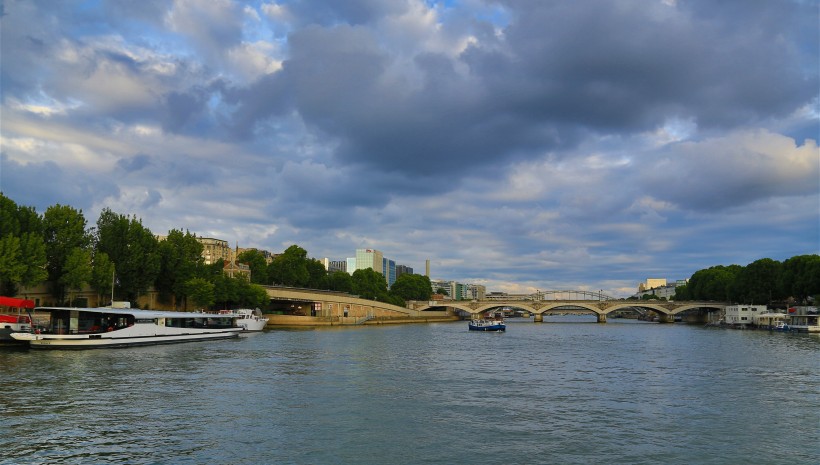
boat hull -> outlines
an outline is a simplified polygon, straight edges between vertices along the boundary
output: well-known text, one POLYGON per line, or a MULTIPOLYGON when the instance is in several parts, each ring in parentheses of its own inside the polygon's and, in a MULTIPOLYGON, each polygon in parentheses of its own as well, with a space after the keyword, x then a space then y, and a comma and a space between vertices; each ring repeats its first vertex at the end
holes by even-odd
POLYGON ((502 323, 501 324, 483 325, 476 325, 470 322, 469 327, 469 331, 506 331, 506 325, 502 323))
POLYGON ((236 310, 224 310, 219 312, 220 315, 228 315, 236 317, 236 325, 240 327, 245 331, 252 332, 258 332, 264 330, 268 323, 268 318, 264 317, 259 309, 254 310, 248 309, 240 309, 236 310))
POLYGON ((113 335, 105 335, 99 334, 58 336, 27 333, 15 333, 11 336, 16 340, 22 342, 28 342, 30 349, 80 349, 117 348, 150 345, 172 344, 179 343, 216 340, 222 339, 237 338, 241 330, 233 329, 232 330, 197 333, 187 333, 156 335, 113 335))
POLYGON ((4 323, 0 329, 0 345, 17 345, 22 342, 11 337, 11 334, 19 332, 27 332, 31 330, 31 325, 26 323, 4 323))

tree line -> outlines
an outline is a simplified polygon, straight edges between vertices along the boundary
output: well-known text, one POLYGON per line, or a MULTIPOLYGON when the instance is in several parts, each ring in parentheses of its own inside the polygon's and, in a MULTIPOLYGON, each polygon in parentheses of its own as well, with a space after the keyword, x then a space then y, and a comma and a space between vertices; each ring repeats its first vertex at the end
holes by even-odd
POLYGON ((254 249, 244 251, 237 256, 237 261, 249 265, 251 272, 251 282, 259 284, 270 284, 350 293, 369 300, 375 300, 402 306, 409 300, 429 300, 432 294, 432 287, 429 277, 415 274, 401 274, 389 289, 383 275, 371 269, 357 270, 350 274, 344 271, 328 272, 319 260, 307 257, 307 251, 298 245, 292 245, 281 254, 274 257, 270 263, 267 262, 263 253, 254 249))
POLYGON ((170 230, 164 240, 160 240, 134 216, 118 214, 107 208, 102 211, 95 225, 89 227, 81 209, 58 204, 51 206, 41 215, 32 207, 18 205, 0 192, 0 295, 17 295, 22 287, 31 287, 46 283, 57 302, 70 305, 76 292, 88 285, 101 297, 113 294, 115 300, 135 301, 152 287, 157 290, 159 301, 187 307, 188 302, 198 307, 265 306, 267 294, 260 284, 273 284, 352 293, 364 298, 402 305, 408 300, 429 300, 431 293, 430 280, 425 276, 405 274, 399 277, 389 291, 384 276, 370 269, 358 270, 351 275, 345 272, 328 273, 319 260, 308 258, 306 250, 294 244, 268 264, 261 251, 249 250, 239 254, 236 261, 250 265, 251 281, 241 277, 229 277, 223 271, 223 262, 206 265, 202 256, 203 246, 190 231, 170 230))
POLYGON ((692 275, 687 284, 676 288, 675 300, 711 300, 733 302, 748 304, 767 304, 777 302, 808 303, 812 298, 816 302, 820 294, 820 254, 794 256, 782 262, 768 258, 759 259, 745 266, 734 265, 724 266, 720 265, 697 271, 692 275))

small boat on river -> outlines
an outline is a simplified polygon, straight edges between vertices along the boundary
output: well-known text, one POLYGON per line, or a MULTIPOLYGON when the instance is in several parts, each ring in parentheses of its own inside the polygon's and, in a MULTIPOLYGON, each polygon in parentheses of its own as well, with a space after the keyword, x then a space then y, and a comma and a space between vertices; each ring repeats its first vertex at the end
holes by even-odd
POLYGON ((241 327, 246 331, 262 331, 266 326, 268 322, 268 318, 264 316, 259 308, 254 309, 220 310, 219 314, 224 315, 232 315, 236 317, 237 325, 241 327))
POLYGON ((772 331, 785 332, 789 332, 791 331, 791 327, 789 325, 782 321, 778 321, 775 325, 769 327, 772 331))
POLYGON ((11 337, 18 341, 27 342, 32 349, 77 349, 123 347, 142 345, 150 345, 212 340, 238 337, 243 328, 237 324, 238 317, 234 314, 214 314, 101 307, 97 308, 41 307, 36 307, 33 312, 38 323, 33 331, 11 333, 11 337))
POLYGON ((470 331, 506 331, 506 325, 502 319, 474 319, 469 322, 469 327, 468 325, 470 331))

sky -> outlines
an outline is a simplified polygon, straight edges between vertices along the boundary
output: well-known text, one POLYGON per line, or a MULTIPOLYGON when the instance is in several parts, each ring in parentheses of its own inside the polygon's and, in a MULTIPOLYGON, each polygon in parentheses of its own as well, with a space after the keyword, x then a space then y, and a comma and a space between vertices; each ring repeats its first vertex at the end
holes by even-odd
POLYGON ((560 1, 538 0, 313 0, 149 0, 27 1, 3 0, 0 21, 0 191, 17 203, 43 212, 55 203, 81 209, 92 227, 103 208, 138 218, 157 235, 176 229, 278 253, 296 243, 312 257, 343 261, 359 248, 373 248, 422 274, 429 258, 432 278, 486 285, 487 290, 516 293, 565 289, 600 291, 616 297, 630 296, 646 278, 686 279, 702 268, 820 253, 820 39, 818 2, 810 0, 606 0, 560 1))

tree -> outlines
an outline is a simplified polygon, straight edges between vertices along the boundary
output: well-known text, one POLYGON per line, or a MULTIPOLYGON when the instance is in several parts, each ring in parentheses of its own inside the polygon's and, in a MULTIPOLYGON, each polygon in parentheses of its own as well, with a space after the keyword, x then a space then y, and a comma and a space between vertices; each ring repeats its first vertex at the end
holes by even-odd
POLYGON ((198 277, 189 279, 184 285, 185 288, 184 293, 189 296, 193 303, 198 307, 202 308, 211 306, 215 301, 215 285, 204 278, 198 277))
POLYGON ((159 269, 155 283, 161 299, 166 300, 173 296, 176 306, 187 297, 188 282, 195 277, 203 277, 204 260, 202 256, 203 247, 196 237, 188 232, 184 234, 178 230, 171 230, 164 241, 158 242, 159 269))
POLYGON ((238 295, 236 284, 236 280, 229 277, 222 272, 220 267, 219 273, 211 275, 210 281, 214 284, 214 303, 223 305, 223 308, 229 308, 231 302, 237 301, 238 295))
POLYGON ((327 271, 322 263, 315 259, 308 259, 306 262, 306 268, 308 272, 308 281, 305 285, 309 288, 316 289, 322 289, 326 288, 327 280, 327 271))
POLYGON ((414 300, 422 300, 420 301, 430 300, 432 293, 431 283, 429 277, 416 274, 401 274, 390 288, 390 293, 401 298, 403 301, 414 300))
POLYGON ((296 245, 292 245, 280 255, 275 257, 268 269, 268 275, 272 282, 287 286, 304 287, 309 282, 310 276, 307 265, 307 254, 306 250, 296 245))
POLYGON ((793 297, 799 302, 805 302, 808 297, 820 294, 820 255, 815 254, 811 255, 803 255, 791 257, 783 262, 778 282, 778 286, 783 296, 788 297, 793 297))
POLYGON ((0 192, 0 237, 4 237, 8 235, 15 236, 19 236, 20 232, 20 226, 18 216, 18 206, 13 200, 7 197, 0 192))
POLYGON ((268 295, 266 290, 262 287, 258 285, 254 284, 250 284, 249 288, 245 296, 245 301, 247 306, 253 308, 260 307, 264 307, 268 303, 270 299, 268 295))
POLYGON ((673 300, 680 301, 684 301, 693 300, 687 283, 676 287, 674 297, 673 295, 673 300))
POLYGON ((383 275, 375 271, 371 268, 354 271, 352 277, 353 285, 352 292, 358 295, 362 298, 374 300, 379 297, 387 294, 387 285, 383 275))
POLYGON ((259 251, 255 249, 250 249, 244 251, 237 256, 237 262, 248 264, 251 271, 251 282, 258 284, 268 284, 268 265, 265 256, 259 251))
POLYGON ((706 269, 698 271, 691 276, 687 289, 691 292, 691 298, 698 300, 732 301, 735 278, 742 268, 737 265, 726 266, 716 266, 706 269))
POLYGON ((83 286, 91 281, 92 273, 90 252, 86 249, 77 247, 70 251, 66 259, 63 269, 63 273, 60 278, 60 284, 69 290, 69 305, 72 306, 73 295, 73 291, 80 290, 83 286))
POLYGON ((43 236, 43 220, 32 207, 18 207, 14 201, 0 193, 0 293, 7 295, 14 295, 18 293, 18 284, 29 287, 39 284, 49 277, 46 269, 47 261, 43 236))
POLYGON ((48 278, 52 285, 52 294, 59 300, 64 300, 65 290, 63 275, 67 258, 74 249, 87 249, 90 244, 90 238, 86 231, 86 221, 81 211, 68 206, 56 205, 47 208, 43 218, 43 226, 48 278))
POLYGON ((113 281, 115 273, 114 265, 110 260, 107 254, 97 250, 92 258, 92 271, 90 283, 92 287, 97 293, 98 298, 103 295, 107 296, 110 295, 114 285, 113 281))
POLYGON ((353 284, 352 276, 348 273, 343 271, 335 271, 327 276, 326 280, 327 284, 325 287, 329 290, 348 293, 352 292, 353 284))
POLYGON ((135 217, 129 218, 123 215, 119 215, 106 208, 102 212, 97 222, 96 239, 96 250, 107 254, 115 266, 117 281, 114 292, 130 301, 134 301, 154 283, 159 272, 160 264, 157 241, 153 234, 135 217))
POLYGON ((768 258, 764 258, 751 263, 742 269, 736 277, 735 286, 735 298, 740 302, 754 304, 762 304, 777 300, 783 297, 780 293, 777 285, 782 263, 768 258))
POLYGON ((20 254, 24 269, 19 281, 24 287, 31 287, 43 282, 48 278, 46 253, 45 244, 42 236, 36 233, 28 232, 23 232, 20 238, 20 254))
POLYGON ((268 299, 267 292, 259 285, 253 284, 241 277, 236 277, 231 279, 233 279, 236 292, 236 299, 235 303, 243 307, 259 307, 264 306, 268 299))
POLYGON ((0 292, 3 294, 13 295, 17 293, 16 284, 20 281, 25 270, 20 249, 20 239, 12 234, 8 234, 0 238, 0 292))

